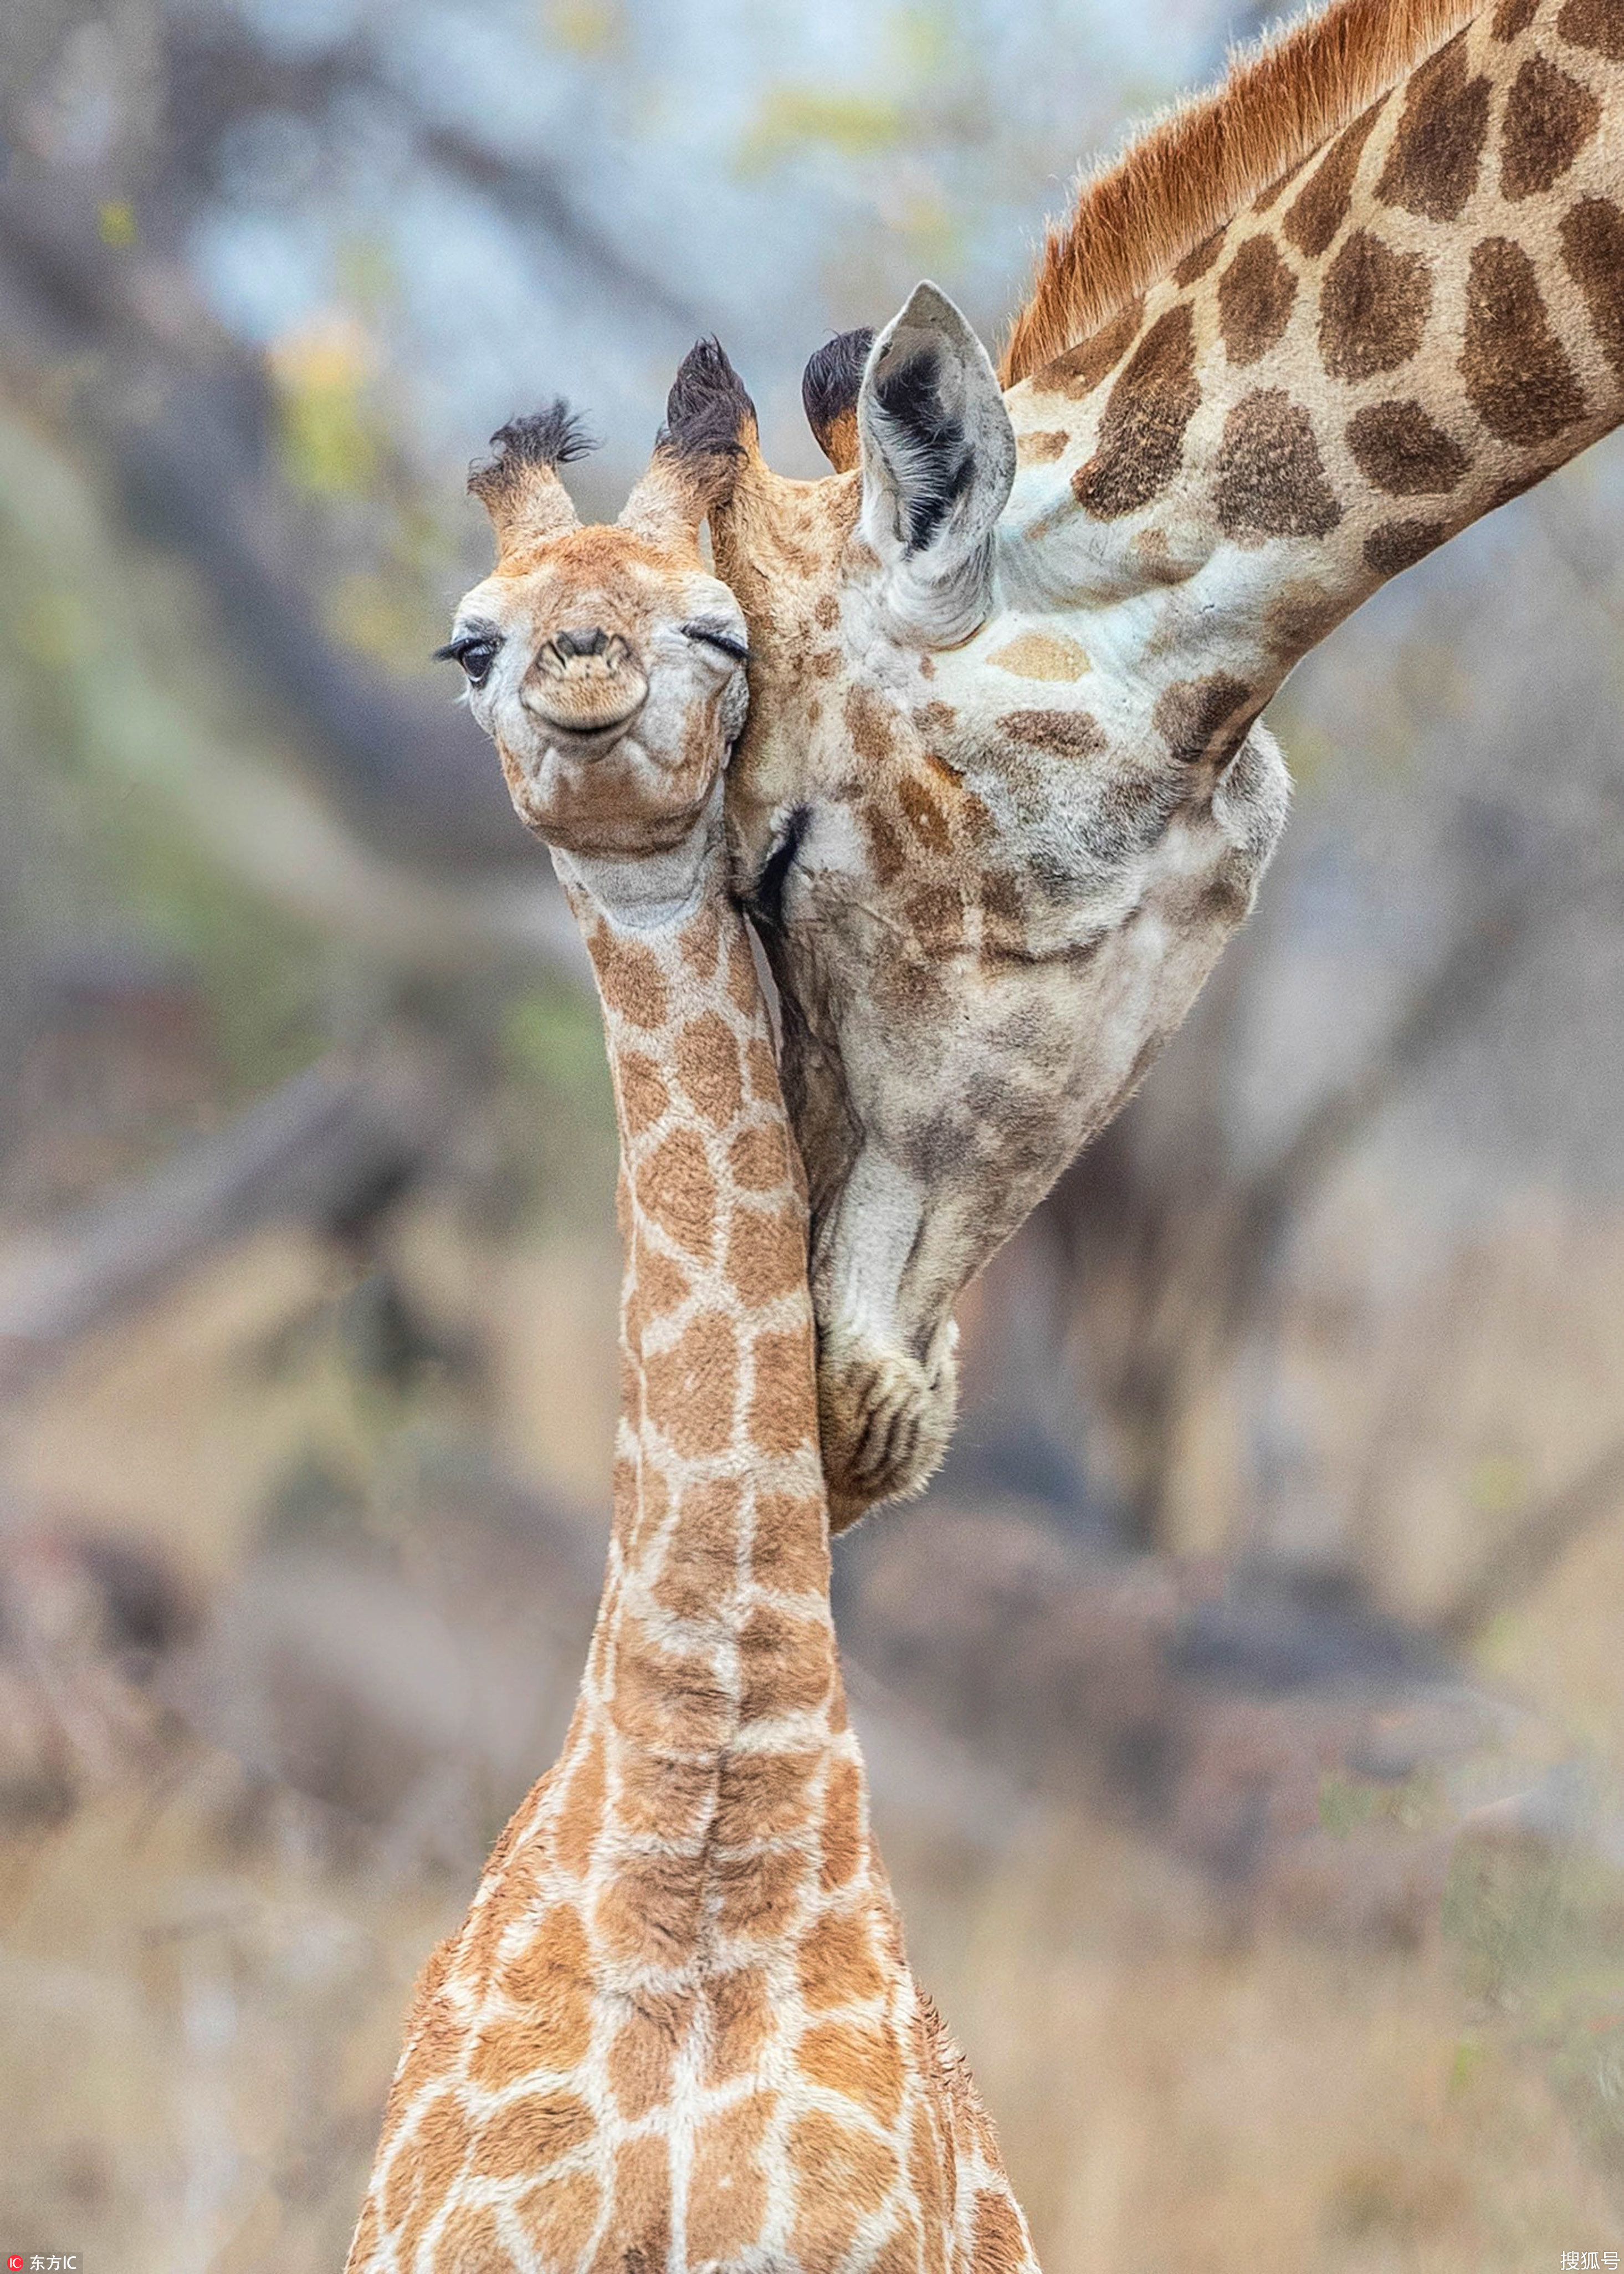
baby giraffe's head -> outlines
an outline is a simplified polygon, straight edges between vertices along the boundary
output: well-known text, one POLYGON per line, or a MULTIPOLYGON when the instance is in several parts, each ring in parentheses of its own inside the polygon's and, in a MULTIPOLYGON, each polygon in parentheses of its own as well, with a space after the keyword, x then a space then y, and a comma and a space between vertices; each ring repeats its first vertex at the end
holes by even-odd
POLYGON ((565 404, 508 424, 492 438, 496 455, 471 473, 470 486, 489 512, 498 545, 496 567, 459 605, 452 640, 439 652, 462 666, 475 717, 495 742, 518 816, 557 852, 577 861, 641 862, 677 850, 711 808, 726 759, 745 721, 748 646, 744 615, 728 587, 706 569, 697 548, 701 523, 732 486, 748 399, 716 344, 702 342, 680 367, 651 460, 614 526, 582 526, 557 470, 589 448, 565 404))

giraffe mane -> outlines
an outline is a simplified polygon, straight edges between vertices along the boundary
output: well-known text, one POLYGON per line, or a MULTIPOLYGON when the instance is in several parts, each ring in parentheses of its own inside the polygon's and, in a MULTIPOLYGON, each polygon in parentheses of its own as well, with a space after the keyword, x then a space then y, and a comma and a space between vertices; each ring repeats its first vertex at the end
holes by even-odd
POLYGON ((1332 0, 1334 4, 1232 55, 1222 82, 1163 111, 1124 152, 1084 176, 1069 221, 1049 230, 1032 294, 1012 322, 1000 365, 1001 382, 1011 387, 1087 337, 1238 210, 1360 113, 1483 7, 1485 0, 1332 0))

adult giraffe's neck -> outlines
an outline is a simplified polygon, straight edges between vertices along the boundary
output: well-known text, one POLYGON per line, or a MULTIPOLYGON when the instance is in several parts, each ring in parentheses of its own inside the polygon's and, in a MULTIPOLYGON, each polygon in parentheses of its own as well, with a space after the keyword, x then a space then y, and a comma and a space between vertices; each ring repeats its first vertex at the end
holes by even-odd
POLYGON ((1017 489, 1008 525, 1016 577, 1089 601, 1138 592, 1175 677, 1211 681, 1203 713, 1218 736, 1262 704, 1296 659, 1384 581, 1575 455, 1624 418, 1624 36, 1616 0, 1492 0, 1481 13, 1310 159, 1263 192, 1111 324, 1014 391, 1009 403, 1029 462, 1062 461, 1017 489))
POLYGON ((577 864, 559 863, 590 952, 602 1001, 621 1144, 620 1211, 625 1254, 621 1317, 623 1380, 608 1568, 578 1723, 601 1745, 610 1835, 625 1854, 599 1860, 626 1874, 628 1932, 643 1958, 680 1965, 708 1928, 737 1931, 752 1908, 782 1899, 813 1858, 808 1847, 846 1721, 830 1611, 827 1509, 817 1444, 814 1331, 807 1281, 806 1212, 801 1175, 783 1104, 769 1025, 744 924, 724 889, 719 844, 699 863, 697 886, 678 900, 649 900, 631 915, 577 864), (794 1827, 804 1827, 808 1854, 796 1857, 794 1827))

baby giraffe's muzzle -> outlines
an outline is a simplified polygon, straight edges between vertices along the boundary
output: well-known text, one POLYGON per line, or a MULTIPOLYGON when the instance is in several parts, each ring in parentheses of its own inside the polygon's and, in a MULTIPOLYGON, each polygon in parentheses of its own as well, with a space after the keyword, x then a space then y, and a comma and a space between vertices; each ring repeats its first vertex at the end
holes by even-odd
POLYGON ((526 677, 523 691, 524 706, 551 727, 569 734, 590 735, 625 727, 643 705, 648 693, 648 680, 628 642, 621 636, 592 626, 561 629, 542 645, 526 677))

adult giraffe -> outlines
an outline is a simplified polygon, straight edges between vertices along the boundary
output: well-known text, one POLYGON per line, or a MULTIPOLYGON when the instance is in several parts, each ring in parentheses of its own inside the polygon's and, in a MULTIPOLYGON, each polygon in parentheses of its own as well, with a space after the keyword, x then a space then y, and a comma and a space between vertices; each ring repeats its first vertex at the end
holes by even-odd
POLYGON ((751 624, 751 711, 726 800, 735 880, 760 922, 785 1003, 785 1089, 811 1186, 824 1457, 838 1523, 927 1478, 951 1427, 953 1299, 1139 1080, 1250 906, 1285 817, 1287 774, 1258 714, 1295 662, 1386 580, 1581 450, 1624 416, 1624 0, 1344 0, 1234 69, 1216 94, 1174 114, 1083 190, 1012 332, 1001 378, 953 305, 927 284, 881 335, 838 339, 808 367, 807 408, 837 474, 813 484, 773 476, 736 406, 743 466, 711 520, 718 561, 751 624))
POLYGON ((496 1845, 462 1928, 435 1953, 420 1984, 349 2264, 351 2274, 1036 2274, 1029 2242, 970 2077, 906 1968, 900 1921, 870 1832, 863 1761, 846 1715, 831 1615, 828 1512, 820 1465, 804 1193, 745 926, 726 889, 721 772, 745 712, 745 627, 735 599, 701 564, 697 529, 736 470, 731 431, 716 430, 703 349, 679 379, 655 457, 615 528, 580 528, 555 469, 579 448, 563 408, 503 430, 499 457, 473 478, 498 534, 497 569, 462 602, 453 643, 523 820, 548 843, 590 951, 603 1005, 621 1146, 623 1391, 606 1583, 575 1713, 558 1764, 529 1794, 496 1845))

